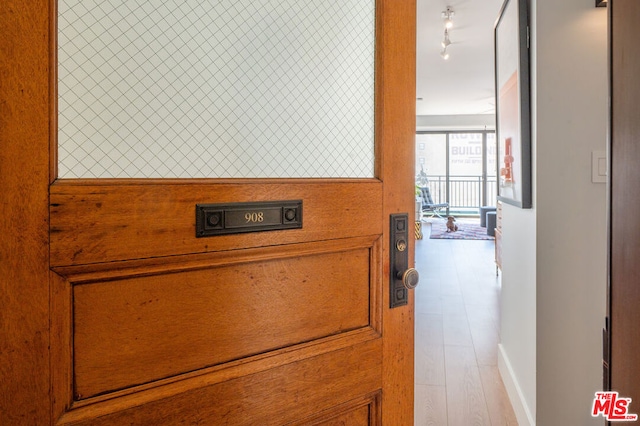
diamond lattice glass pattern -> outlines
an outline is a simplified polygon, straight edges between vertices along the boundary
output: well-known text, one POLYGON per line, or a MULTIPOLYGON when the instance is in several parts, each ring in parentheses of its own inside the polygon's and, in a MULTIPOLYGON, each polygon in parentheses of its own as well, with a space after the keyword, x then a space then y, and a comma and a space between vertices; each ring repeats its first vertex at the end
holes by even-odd
POLYGON ((372 177, 374 173, 374 90, 375 0, 219 0, 215 1, 185 0, 126 1, 122 0, 59 0, 59 178, 314 177, 372 177))

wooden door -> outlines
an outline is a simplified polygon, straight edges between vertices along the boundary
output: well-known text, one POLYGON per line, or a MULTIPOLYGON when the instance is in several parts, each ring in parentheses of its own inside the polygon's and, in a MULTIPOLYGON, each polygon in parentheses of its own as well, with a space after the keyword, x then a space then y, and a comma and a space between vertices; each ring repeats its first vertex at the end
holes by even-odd
POLYGON ((638 101, 640 94, 638 78, 640 71, 640 48, 637 43, 640 33, 637 23, 640 18, 640 3, 634 0, 611 0, 608 5, 610 12, 611 95, 610 144, 610 275, 609 290, 610 346, 610 370, 611 390, 618 391, 621 396, 633 399, 629 412, 638 413, 640 404, 640 335, 638 331, 640 320, 640 261, 640 222, 636 214, 640 206, 640 192, 638 185, 640 178, 640 124, 638 118, 638 101))
POLYGON ((410 291, 407 306, 389 308, 389 215, 406 211, 413 220, 413 138, 415 123, 415 1, 378 0, 376 10, 376 179, 144 180, 58 180, 56 174, 56 75, 55 2, 51 0, 6 0, 0 6, 2 82, 0 86, 0 178, 2 206, 0 267, 2 308, 0 355, 0 424, 167 424, 364 424, 413 425, 413 295, 410 291), (195 238, 195 205, 201 203, 227 203, 302 199, 304 222, 300 229, 195 238))

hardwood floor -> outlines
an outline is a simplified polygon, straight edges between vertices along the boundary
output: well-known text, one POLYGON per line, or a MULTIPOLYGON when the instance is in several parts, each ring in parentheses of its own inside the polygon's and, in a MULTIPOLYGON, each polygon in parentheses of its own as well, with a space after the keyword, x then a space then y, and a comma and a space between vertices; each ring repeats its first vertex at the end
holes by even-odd
POLYGON ((420 274, 420 283, 416 289, 415 386, 415 426, 493 426, 518 425, 497 368, 497 346, 499 342, 499 306, 500 280, 496 276, 493 241, 447 240, 429 240, 430 224, 423 223, 424 239, 416 241, 416 267, 420 274))

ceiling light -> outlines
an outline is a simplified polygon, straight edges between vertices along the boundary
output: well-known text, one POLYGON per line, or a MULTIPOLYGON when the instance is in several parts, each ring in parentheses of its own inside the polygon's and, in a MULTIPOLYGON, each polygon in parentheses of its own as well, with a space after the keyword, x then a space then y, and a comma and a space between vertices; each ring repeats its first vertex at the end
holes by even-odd
POLYGON ((445 29, 444 32, 444 37, 442 42, 441 43, 442 48, 445 49, 451 44, 451 42, 449 38, 449 34, 447 29, 445 29))
POLYGON ((446 10, 442 12, 442 16, 444 19, 444 25, 446 29, 448 29, 452 28, 453 24, 453 23, 452 19, 455 14, 455 13, 451 8, 450 6, 447 6, 446 10))
POLYGON ((445 19, 445 28, 449 29, 453 27, 453 23, 451 19, 450 18, 446 18, 448 19, 445 19))
POLYGON ((446 48, 442 50, 440 55, 441 55, 444 60, 448 60, 450 56, 446 49, 446 48))

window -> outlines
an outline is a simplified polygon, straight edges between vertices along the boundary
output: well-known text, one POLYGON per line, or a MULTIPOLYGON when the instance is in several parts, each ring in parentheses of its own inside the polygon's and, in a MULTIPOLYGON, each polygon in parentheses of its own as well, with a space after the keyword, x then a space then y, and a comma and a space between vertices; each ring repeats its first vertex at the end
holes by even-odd
POLYGON ((416 132, 416 181, 419 185, 424 183, 424 175, 435 202, 448 202, 451 210, 458 214, 478 214, 480 206, 491 205, 496 205, 496 154, 495 131, 460 132, 445 131, 443 132, 416 132))

